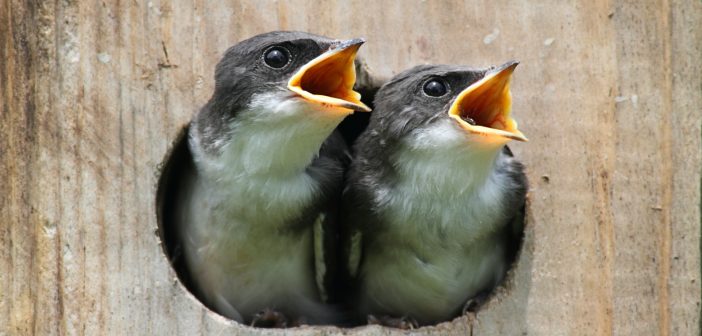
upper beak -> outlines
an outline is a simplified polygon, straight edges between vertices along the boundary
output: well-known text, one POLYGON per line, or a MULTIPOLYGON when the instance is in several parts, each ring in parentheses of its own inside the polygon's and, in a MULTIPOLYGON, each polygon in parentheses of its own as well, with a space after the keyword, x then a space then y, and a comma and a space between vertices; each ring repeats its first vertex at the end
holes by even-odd
POLYGON ((368 112, 372 110, 362 102, 360 93, 353 90, 356 78, 354 61, 358 50, 365 41, 361 39, 345 40, 303 66, 289 79, 288 88, 292 91, 309 100, 325 106, 338 107, 351 110, 368 112))
POLYGON ((511 61, 487 73, 484 78, 471 85, 460 93, 452 104, 449 110, 449 116, 458 122, 460 126, 470 133, 483 135, 491 139, 500 140, 510 139, 522 141, 529 141, 518 129, 516 121, 510 117, 511 107, 511 94, 510 89, 511 75, 519 62, 511 61))

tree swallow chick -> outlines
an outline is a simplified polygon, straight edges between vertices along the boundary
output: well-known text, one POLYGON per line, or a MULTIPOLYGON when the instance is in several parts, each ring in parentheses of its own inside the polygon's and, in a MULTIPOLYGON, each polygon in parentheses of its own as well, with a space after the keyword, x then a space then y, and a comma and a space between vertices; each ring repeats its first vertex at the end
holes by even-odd
POLYGON ((188 137, 189 147, 193 157, 194 171, 183 179, 177 228, 186 267, 196 292, 210 308, 236 321, 257 325, 287 326, 302 323, 316 324, 333 323, 337 315, 325 303, 331 260, 325 260, 322 252, 334 242, 325 232, 337 217, 336 210, 341 193, 345 166, 349 159, 345 143, 334 130, 344 118, 355 111, 369 111, 353 88, 356 79, 354 60, 363 39, 341 41, 301 32, 271 32, 247 39, 228 49, 216 68, 214 93, 190 124, 188 137))
POLYGON ((460 314, 466 303, 493 288, 505 274, 522 233, 522 212, 528 185, 522 167, 505 145, 512 140, 527 141, 510 115, 511 105, 510 81, 517 62, 510 62, 496 68, 477 70, 462 66, 440 65, 417 66, 396 76, 378 91, 369 126, 354 145, 354 158, 348 173, 343 199, 342 212, 348 270, 352 283, 352 299, 360 315, 403 317, 423 325, 446 321, 460 314))

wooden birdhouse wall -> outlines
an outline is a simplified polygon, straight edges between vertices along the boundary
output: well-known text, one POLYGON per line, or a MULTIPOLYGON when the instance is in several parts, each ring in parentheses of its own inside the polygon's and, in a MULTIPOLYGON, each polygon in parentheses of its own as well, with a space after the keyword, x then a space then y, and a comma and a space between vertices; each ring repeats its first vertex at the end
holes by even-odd
MULTIPOLYGON (((282 334, 279 330, 257 330, 235 324, 205 309, 180 283, 158 243, 155 202, 160 166, 175 138, 213 91, 213 68, 225 49, 244 38, 270 30, 301 30, 341 38, 366 37, 360 53, 375 74, 385 77, 422 63, 458 63, 484 67, 515 59, 521 62, 512 81, 513 113, 530 142, 511 145, 515 155, 526 164, 531 187, 524 247, 510 280, 477 315, 414 331, 418 334, 493 335, 698 335, 700 315, 700 199, 702 84, 702 1, 625 0, 599 1, 198 1, 5 1, 0 2, 0 293, 0 335, 53 334, 119 335, 282 334)), ((341 334, 401 334, 397 331, 374 326, 345 330, 330 327, 287 330, 292 335, 341 334)))

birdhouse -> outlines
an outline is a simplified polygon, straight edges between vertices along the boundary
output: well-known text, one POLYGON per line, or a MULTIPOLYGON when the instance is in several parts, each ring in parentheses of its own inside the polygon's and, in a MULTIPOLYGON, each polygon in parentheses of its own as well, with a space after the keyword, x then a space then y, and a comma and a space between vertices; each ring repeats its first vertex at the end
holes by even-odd
POLYGON ((553 1, 496 2, 418 1, 319 2, 246 0, 233 2, 3 2, 0 6, 0 170, 4 177, 0 183, 0 334, 177 335, 207 334, 284 335, 601 335, 698 335, 700 331, 700 249, 702 145, 702 60, 702 3, 657 1, 596 3, 553 1), (169 243, 167 204, 177 171, 187 162, 185 132, 192 117, 212 94, 214 66, 229 46, 254 35, 272 30, 299 30, 337 38, 365 37, 367 42, 359 53, 365 65, 358 69, 359 92, 370 97, 383 80, 417 64, 463 64, 483 68, 519 59, 512 81, 512 114, 529 141, 511 145, 513 154, 526 165, 529 188, 522 245, 505 279, 478 310, 442 323, 407 331, 375 325, 353 327, 308 326, 286 329, 253 328, 222 317, 200 301, 178 269, 178 247, 169 243))

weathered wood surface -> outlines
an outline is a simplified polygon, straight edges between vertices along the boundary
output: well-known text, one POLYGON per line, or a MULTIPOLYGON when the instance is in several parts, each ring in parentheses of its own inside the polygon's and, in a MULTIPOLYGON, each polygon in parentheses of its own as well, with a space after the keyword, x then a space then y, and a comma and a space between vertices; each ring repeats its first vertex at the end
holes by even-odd
MULTIPOLYGON (((0 334, 174 335, 243 333, 283 334, 279 331, 258 331, 237 325, 207 311, 178 283, 158 243, 154 205, 158 168, 173 139, 212 91, 213 66, 227 47, 243 38, 268 30, 293 29, 346 38, 362 36, 369 40, 360 53, 379 75, 390 75, 420 62, 463 63, 482 66, 520 59, 513 84, 514 112, 530 142, 513 146, 515 153, 527 164, 532 187, 525 247, 510 284, 478 314, 474 325, 466 318, 415 333, 494 335, 596 335, 699 335, 700 295, 700 123, 702 107, 702 1, 616 1, 359 1, 339 2, 301 1, 30 1, 8 0, 0 2, 0 294, 0 334)), ((381 327, 364 327, 346 331, 336 328, 287 330, 285 334, 400 334, 381 327)))

